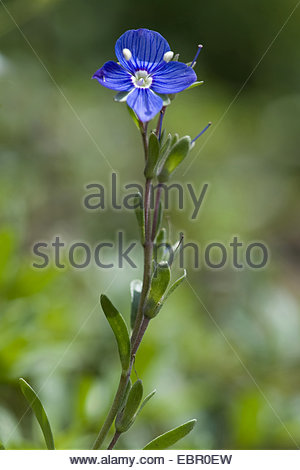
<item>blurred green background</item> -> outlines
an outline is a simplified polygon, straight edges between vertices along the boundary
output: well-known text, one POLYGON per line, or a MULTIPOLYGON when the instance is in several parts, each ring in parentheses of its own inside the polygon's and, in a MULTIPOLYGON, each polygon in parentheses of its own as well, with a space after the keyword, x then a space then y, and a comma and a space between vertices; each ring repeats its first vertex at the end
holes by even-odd
MULTIPOLYGON (((129 281, 141 276, 141 269, 101 270, 93 265, 83 270, 63 269, 33 270, 32 245, 38 241, 52 242, 58 234, 67 245, 80 240, 92 245, 105 240, 114 240, 116 231, 124 230, 128 241, 137 238, 134 214, 123 211, 85 211, 82 203, 87 183, 98 182, 109 187, 111 170, 102 153, 119 176, 120 195, 124 184, 142 180, 143 160, 140 138, 123 104, 113 103, 113 93, 89 78, 105 61, 114 59, 114 42, 127 29, 145 27, 159 31, 184 61, 191 61, 199 43, 205 44, 195 71, 206 85, 179 95, 166 114, 165 126, 172 132, 194 136, 211 120, 213 124, 176 175, 176 182, 192 182, 197 192, 206 181, 210 186, 197 220, 190 220, 190 201, 182 212, 176 208, 175 199, 166 219, 175 239, 180 231, 203 247, 212 240, 228 244, 236 234, 245 244, 259 239, 268 245, 271 257, 264 270, 235 270, 229 265, 222 270, 191 269, 187 261, 188 278, 199 299, 187 283, 179 288, 150 326, 135 365, 148 393, 155 387, 158 393, 145 409, 133 428, 119 441, 119 448, 139 448, 158 434, 190 418, 199 419, 196 428, 178 447, 190 449, 295 449, 300 443, 299 185, 300 47, 300 8, 296 10, 234 102, 234 98, 296 5, 296 0, 243 0, 182 2, 170 1, 25 0, 6 0, 5 4, 22 32, 0 4, 0 144, 1 154, 0 189, 1 219, 0 242, 0 438, 8 448, 44 448, 40 431, 18 388, 17 379, 22 375, 38 390, 53 426, 57 448, 89 448, 108 410, 118 380, 119 364, 113 337, 98 304, 99 294, 105 291, 128 319, 130 307, 129 281)), ((143 259, 138 251, 139 266, 143 259)))

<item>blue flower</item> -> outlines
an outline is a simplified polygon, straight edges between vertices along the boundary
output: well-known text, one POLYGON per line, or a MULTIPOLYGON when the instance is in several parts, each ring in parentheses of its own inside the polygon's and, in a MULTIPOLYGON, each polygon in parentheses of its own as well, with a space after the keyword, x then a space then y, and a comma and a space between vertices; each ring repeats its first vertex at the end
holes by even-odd
POLYGON ((163 107, 163 98, 158 94, 174 94, 182 91, 195 82, 197 78, 193 69, 185 64, 177 61, 171 61, 174 55, 168 43, 159 33, 146 29, 139 29, 126 31, 116 42, 115 51, 119 63, 109 61, 93 75, 102 86, 121 92, 128 92, 127 99, 128 106, 132 108, 142 122, 150 121, 163 107))

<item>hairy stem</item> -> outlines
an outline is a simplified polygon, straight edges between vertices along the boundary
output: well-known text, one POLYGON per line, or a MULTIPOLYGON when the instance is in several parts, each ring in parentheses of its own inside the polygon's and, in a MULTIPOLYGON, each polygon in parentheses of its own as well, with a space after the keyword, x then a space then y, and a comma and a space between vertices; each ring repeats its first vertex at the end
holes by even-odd
POLYGON ((113 449, 113 448, 115 445, 117 441, 120 436, 120 433, 116 431, 107 449, 109 450, 113 449))
MULTIPOLYGON (((130 370, 131 370, 134 362, 136 353, 140 345, 142 340, 150 321, 150 318, 144 316, 138 335, 132 349, 131 362, 130 370)), ((108 449, 109 450, 113 449, 119 438, 121 434, 122 433, 120 433, 116 431, 111 442, 110 443, 108 449)), ((128 379, 129 381, 129 376, 128 379)))
POLYGON ((154 240, 156 235, 157 229, 158 218, 160 201, 162 186, 159 182, 156 195, 155 207, 154 210, 153 221, 151 239, 153 243, 154 240))
MULTIPOLYGON (((134 345, 138 335, 143 319, 143 309, 145 300, 150 286, 152 266, 153 242, 151 238, 151 214, 150 210, 151 194, 152 187, 150 178, 147 178, 145 185, 144 210, 145 218, 145 232, 144 255, 144 266, 143 283, 138 310, 135 323, 132 334, 131 341, 132 346, 134 345)), ((144 128, 144 132, 142 132, 145 156, 146 162, 148 157, 148 142, 146 134, 146 128, 144 128)))
MULTIPOLYGON (((106 419, 99 433, 93 446, 93 450, 100 449, 111 427, 120 407, 131 373, 135 358, 136 353, 149 323, 149 318, 144 317, 143 312, 144 303, 149 289, 151 278, 152 263, 153 243, 151 239, 151 215, 150 211, 151 189, 151 179, 146 179, 145 188, 144 210, 145 214, 145 233, 144 256, 144 269, 143 284, 139 306, 136 320, 131 339, 131 357, 129 369, 126 373, 122 372, 116 394, 106 419)), ((141 124, 141 130, 145 156, 147 162, 148 154, 147 123, 141 124)), ((119 437, 116 432, 109 446, 109 450, 113 448, 119 437)))

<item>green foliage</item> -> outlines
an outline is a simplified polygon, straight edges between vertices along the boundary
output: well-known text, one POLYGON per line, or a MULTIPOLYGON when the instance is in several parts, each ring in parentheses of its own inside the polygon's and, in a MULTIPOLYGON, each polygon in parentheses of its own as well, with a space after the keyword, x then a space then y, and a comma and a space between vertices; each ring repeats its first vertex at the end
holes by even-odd
POLYGON ((140 280, 132 280, 130 284, 131 304, 131 313, 130 320, 131 328, 133 328, 138 310, 141 293, 142 287, 142 281, 140 280))
POLYGON ((186 271, 185 269, 183 275, 178 278, 170 287, 167 292, 165 296, 165 300, 177 289, 186 278, 186 271))
POLYGON ((134 111, 127 105, 126 107, 129 114, 137 129, 140 130, 140 124, 138 119, 134 111))
POLYGON ((130 390, 123 410, 117 415, 115 425, 117 432, 122 433, 127 431, 131 427, 135 420, 137 416, 140 403, 142 399, 143 393, 143 386, 141 380, 137 380, 133 385, 130 390))
POLYGON ((144 310, 144 315, 150 318, 152 318, 156 316, 162 306, 163 300, 164 295, 166 291, 170 281, 170 268, 167 262, 162 262, 157 265, 156 269, 152 275, 150 288, 146 298, 144 310))
POLYGON ((52 450, 55 449, 53 436, 49 421, 47 415, 41 402, 37 395, 30 385, 21 377, 19 380, 20 387, 23 394, 28 402, 34 413, 43 433, 48 450, 52 450))
POLYGON ((162 168, 158 176, 158 181, 162 183, 168 181, 168 180, 172 174, 180 164, 187 156, 190 150, 191 144, 191 139, 188 135, 176 141, 171 143, 171 149, 167 156, 162 168))
POLYGON ((191 420, 161 435, 154 439, 145 446, 143 450, 163 450, 168 448, 176 443, 183 438, 192 431, 197 421, 195 420, 191 420))
POLYGON ((118 311, 113 305, 106 295, 102 294, 100 298, 101 305, 104 313, 113 331, 115 338, 117 342, 120 360, 123 372, 125 372, 128 370, 130 362, 130 342, 128 330, 125 322, 122 316, 118 311))
POLYGON ((144 174, 146 178, 150 178, 152 179, 155 175, 155 168, 158 160, 160 149, 160 145, 157 137, 155 133, 151 132, 149 137, 148 150, 148 157, 145 168, 144 173, 144 174))
POLYGON ((156 394, 156 390, 154 390, 151 392, 146 396, 138 410, 137 415, 140 414, 143 409, 154 395, 156 394))

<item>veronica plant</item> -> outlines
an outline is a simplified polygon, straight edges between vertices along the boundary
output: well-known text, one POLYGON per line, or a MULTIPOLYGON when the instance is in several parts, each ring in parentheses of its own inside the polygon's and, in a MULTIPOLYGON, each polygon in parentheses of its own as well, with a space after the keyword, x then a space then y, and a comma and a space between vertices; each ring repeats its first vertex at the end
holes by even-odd
MULTIPOLYGON (((138 379, 132 384, 130 377, 137 352, 149 324, 159 313, 164 303, 169 296, 184 280, 186 276, 185 270, 177 280, 171 282, 171 259, 169 251, 161 248, 172 246, 166 241, 166 229, 161 227, 163 216, 163 205, 161 201, 161 192, 162 184, 168 181, 182 161, 187 157, 197 138, 209 127, 210 122, 197 137, 171 135, 162 130, 164 113, 178 93, 203 83, 197 80, 194 67, 202 46, 199 46, 194 60, 187 64, 178 61, 178 55, 174 55, 168 43, 159 33, 146 29, 126 31, 116 42, 115 51, 118 62, 108 61, 93 76, 102 85, 118 92, 114 100, 126 103, 129 111, 142 136, 145 161, 145 187, 144 198, 138 193, 135 199, 136 213, 144 255, 144 265, 143 280, 135 280, 131 282, 131 320, 129 328, 121 314, 106 295, 101 295, 100 303, 103 311, 112 329, 117 343, 121 368, 119 385, 108 414, 93 445, 93 449, 101 449, 112 426, 116 429, 107 449, 113 449, 121 435, 129 430, 139 414, 155 393, 155 389, 143 399, 144 394, 142 381, 138 379), (158 185, 155 199, 154 210, 150 208, 152 186, 154 182, 158 185), (158 116, 153 130, 149 129, 149 121, 158 116)), ((24 380, 20 379, 21 388, 39 422, 49 449, 54 449, 54 441, 50 425, 45 411, 39 399, 32 388, 24 380)), ((197 422, 193 419, 153 439, 144 449, 166 449, 188 434, 197 422)))
MULTIPOLYGON (((202 83, 198 82, 194 67, 202 46, 198 46, 196 57, 189 65, 178 61, 178 55, 174 56, 167 41, 157 32, 146 29, 126 31, 116 42, 115 51, 119 63, 107 61, 93 76, 102 85, 118 92, 115 101, 125 102, 142 135, 145 160, 145 187, 144 200, 139 193, 136 197, 136 212, 144 253, 144 268, 143 281, 136 280, 131 283, 131 335, 129 335, 122 316, 105 296, 101 296, 101 304, 104 312, 114 331, 118 345, 122 370, 119 386, 109 413, 94 444, 94 449, 100 449, 109 430, 115 420, 115 434, 108 448, 113 449, 120 435, 128 430, 145 404, 153 396, 154 391, 142 401, 143 387, 139 379, 131 386, 130 377, 135 357, 150 321, 157 316, 165 300, 185 278, 185 272, 174 283, 170 284, 171 273, 170 264, 164 260, 164 254, 157 262, 157 257, 153 255, 158 246, 166 245, 166 230, 160 227, 163 214, 161 199, 161 185, 168 181, 178 166, 188 155, 196 140, 202 133, 193 140, 188 136, 181 137, 162 132, 162 125, 165 112, 177 93, 202 83), (152 185, 156 179, 158 183, 154 210, 150 209, 152 185), (149 131, 148 124, 159 113, 155 129, 149 131)), ((196 420, 191 420, 153 440, 144 448, 149 449, 164 449, 175 443, 193 429, 196 420)))

